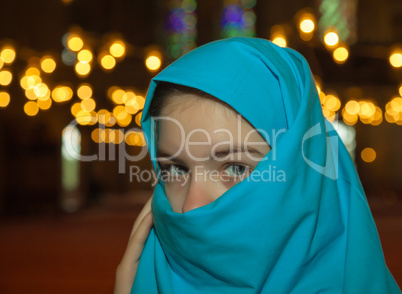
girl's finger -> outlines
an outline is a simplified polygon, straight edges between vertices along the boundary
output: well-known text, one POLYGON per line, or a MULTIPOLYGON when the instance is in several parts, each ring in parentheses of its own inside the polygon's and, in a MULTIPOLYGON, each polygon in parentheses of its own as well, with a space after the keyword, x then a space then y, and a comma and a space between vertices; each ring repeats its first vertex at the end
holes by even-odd
POLYGON ((144 217, 150 212, 151 212, 151 204, 153 196, 153 194, 148 201, 146 203, 137 217, 136 221, 134 223, 133 228, 130 235, 131 236, 134 234, 144 217))

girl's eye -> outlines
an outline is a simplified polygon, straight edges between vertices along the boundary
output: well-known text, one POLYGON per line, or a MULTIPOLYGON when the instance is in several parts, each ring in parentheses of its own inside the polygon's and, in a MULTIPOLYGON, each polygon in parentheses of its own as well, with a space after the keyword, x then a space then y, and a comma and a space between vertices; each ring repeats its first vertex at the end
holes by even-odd
POLYGON ((224 169, 224 171, 225 175, 229 177, 234 177, 234 178, 238 177, 239 178, 244 176, 248 174, 250 171, 249 167, 248 167, 244 165, 236 164, 232 164, 228 166, 224 169))
POLYGON ((170 164, 166 166, 161 166, 161 169, 162 175, 173 177, 177 177, 187 175, 188 171, 186 168, 174 164, 170 164))

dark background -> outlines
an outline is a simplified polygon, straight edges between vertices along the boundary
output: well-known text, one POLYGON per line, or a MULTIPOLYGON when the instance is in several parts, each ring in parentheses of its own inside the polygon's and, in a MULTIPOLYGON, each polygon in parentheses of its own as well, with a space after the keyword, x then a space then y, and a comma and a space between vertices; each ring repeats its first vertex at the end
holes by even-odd
MULTIPOLYGON (((26 67, 29 57, 40 56, 50 53, 56 56, 57 68, 49 79, 52 84, 67 81, 74 87, 83 81, 91 84, 98 107, 112 110, 113 105, 105 93, 110 86, 132 87, 144 96, 149 82, 155 74, 147 70, 143 62, 150 45, 161 49, 163 67, 174 60, 164 54, 166 47, 166 18, 169 1, 154 0, 76 0, 66 4, 59 0, 27 1, 23 0, 9 1, 1 0, 0 5, 0 48, 7 43, 14 44, 18 57, 10 67, 14 79, 8 87, 0 86, 0 91, 5 90, 12 96, 8 107, 0 108, 0 293, 111 293, 115 268, 123 252, 133 220, 151 191, 150 183, 140 183, 130 180, 128 166, 123 174, 118 172, 118 162, 111 160, 80 163, 80 184, 76 194, 80 204, 70 213, 62 205, 64 192, 61 183, 61 131, 73 118, 70 112, 71 105, 79 100, 75 94, 71 101, 53 106, 33 117, 26 116, 22 108, 26 100, 19 84, 20 74, 26 67), (74 26, 80 27, 90 39, 95 49, 107 35, 119 34, 131 47, 123 61, 118 63, 114 70, 106 73, 97 65, 86 79, 77 78, 72 68, 61 63, 60 54, 63 49, 62 38, 74 26)), ((324 92, 336 92, 344 105, 350 98, 351 88, 360 88, 361 98, 372 98, 385 112, 385 104, 397 94, 402 81, 402 68, 391 68, 388 60, 390 47, 402 43, 402 0, 372 0, 358 1, 356 16, 356 42, 350 45, 350 56, 346 64, 338 65, 316 35, 312 41, 306 42, 301 40, 296 29, 295 14, 307 6, 318 14, 318 1, 283 1, 259 0, 254 8, 256 15, 256 37, 269 38, 270 27, 281 23, 287 30, 288 46, 301 52, 309 62, 313 73, 321 78, 324 92)), ((402 255, 399 248, 402 244, 402 126, 384 121, 378 126, 366 125, 359 122, 354 126, 356 133, 356 165, 378 226, 388 264, 398 281, 402 284, 402 255), (374 147, 378 156, 373 163, 365 163, 359 153, 366 147, 374 147)), ((197 3, 197 46, 221 38, 220 22, 224 1, 204 0, 197 3)), ((100 145, 91 140, 92 127, 80 125, 82 154, 98 153, 100 145)), ((151 168, 148 157, 137 164, 146 170, 151 168)), ((127 152, 137 153, 139 148, 126 146, 127 152)), ((111 145, 106 150, 118 148, 111 145)))

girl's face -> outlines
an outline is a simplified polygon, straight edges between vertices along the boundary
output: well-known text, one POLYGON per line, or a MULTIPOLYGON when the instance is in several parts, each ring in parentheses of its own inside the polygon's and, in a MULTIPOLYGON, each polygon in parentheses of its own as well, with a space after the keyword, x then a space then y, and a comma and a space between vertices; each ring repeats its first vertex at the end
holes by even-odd
POLYGON ((159 119, 158 158, 161 179, 165 184, 165 192, 174 212, 183 213, 211 203, 232 187, 250 175, 260 160, 269 152, 270 148, 268 144, 254 128, 234 111, 216 101, 190 94, 169 97, 169 104, 163 108, 159 119))

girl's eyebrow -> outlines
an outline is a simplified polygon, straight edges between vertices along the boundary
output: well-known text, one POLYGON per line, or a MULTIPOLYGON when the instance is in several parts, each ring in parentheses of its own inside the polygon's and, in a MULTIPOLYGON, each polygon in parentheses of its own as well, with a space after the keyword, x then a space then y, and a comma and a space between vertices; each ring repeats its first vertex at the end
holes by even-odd
POLYGON ((184 162, 178 158, 176 157, 172 157, 172 155, 167 152, 166 152, 162 150, 158 150, 156 156, 157 154, 157 161, 163 160, 165 161, 169 160, 175 163, 182 165, 184 165, 184 162))
POLYGON ((244 153, 253 154, 261 157, 262 159, 265 155, 265 154, 252 147, 248 147, 240 146, 241 147, 236 146, 235 147, 226 149, 220 151, 216 151, 215 154, 213 154, 214 157, 219 158, 223 158, 231 154, 236 153, 244 153))

